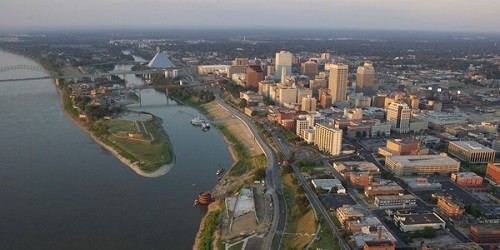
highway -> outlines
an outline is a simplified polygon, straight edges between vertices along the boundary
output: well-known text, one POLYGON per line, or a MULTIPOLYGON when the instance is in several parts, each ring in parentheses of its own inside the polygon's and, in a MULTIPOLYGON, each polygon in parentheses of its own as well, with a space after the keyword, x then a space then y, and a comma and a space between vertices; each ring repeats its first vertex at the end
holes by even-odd
POLYGON ((272 198, 273 210, 273 216, 271 226, 264 240, 263 249, 279 249, 280 244, 286 220, 286 203, 283 195, 283 191, 277 159, 273 151, 262 137, 257 127, 256 127, 251 119, 223 101, 220 96, 217 90, 213 89, 212 90, 215 96, 215 101, 235 116, 245 123, 248 128, 253 134, 259 145, 265 154, 267 159, 266 173, 265 184, 266 182, 266 187, 272 198))
MULTIPOLYGON (((307 196, 311 204, 318 214, 321 214, 323 217, 334 236, 338 239, 339 244, 342 249, 351 249, 350 247, 341 236, 339 231, 329 214, 319 199, 314 190, 312 190, 298 168, 293 164, 292 165, 293 173, 296 178, 300 184, 304 189, 307 196)), ((292 146, 283 138, 281 134, 272 133, 274 141, 278 146, 284 155, 289 155, 290 151, 296 149, 292 146)))

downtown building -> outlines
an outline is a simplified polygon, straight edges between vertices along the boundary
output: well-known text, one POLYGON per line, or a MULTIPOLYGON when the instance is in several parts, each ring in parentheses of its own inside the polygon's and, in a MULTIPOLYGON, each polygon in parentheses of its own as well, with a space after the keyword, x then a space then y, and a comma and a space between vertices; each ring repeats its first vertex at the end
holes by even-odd
POLYGON ((489 181, 495 183, 493 184, 499 185, 500 183, 500 163, 497 163, 491 162, 487 164, 486 173, 486 177, 489 181))
POLYGON ((386 166, 394 173, 396 177, 409 176, 416 174, 421 175, 431 175, 436 173, 441 174, 449 174, 454 172, 458 172, 461 163, 445 155, 411 155, 409 156, 390 156, 386 157, 386 166))
POLYGON ((410 126, 411 110, 409 106, 405 103, 391 103, 387 108, 387 122, 391 124, 391 129, 400 133, 406 133, 410 131, 410 126))
POLYGON ((315 128, 315 132, 314 145, 318 146, 320 150, 327 153, 331 155, 338 155, 341 153, 342 143, 342 130, 331 126, 326 124, 316 124, 315 128))
POLYGON ((453 141, 448 144, 448 152, 461 160, 471 163, 486 163, 495 161, 495 153, 496 151, 492 149, 478 143, 474 141, 453 141))
POLYGON ((356 80, 356 92, 358 93, 362 93, 365 95, 372 95, 375 91, 374 81, 375 79, 375 71, 372 63, 368 61, 367 61, 365 62, 364 62, 363 66, 359 66, 357 69, 356 80))
POLYGON ((329 82, 329 86, 328 86, 332 100, 332 103, 345 102, 347 99, 347 95, 348 73, 348 65, 344 64, 335 64, 330 67, 329 82))
POLYGON ((293 55, 291 52, 285 51, 281 51, 278 53, 276 53, 275 62, 275 70, 274 75, 275 73, 275 78, 279 80, 283 80, 281 78, 283 74, 283 69, 285 69, 285 72, 291 74, 292 72, 292 67, 293 55))

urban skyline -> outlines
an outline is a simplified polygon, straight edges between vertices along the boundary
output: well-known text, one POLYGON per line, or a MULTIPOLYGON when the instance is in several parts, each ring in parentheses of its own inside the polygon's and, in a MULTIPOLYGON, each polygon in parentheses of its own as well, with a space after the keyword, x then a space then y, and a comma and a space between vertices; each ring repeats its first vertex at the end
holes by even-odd
POLYGON ((499 32, 500 17, 495 13, 500 7, 500 2, 492 0, 468 1, 463 0, 455 1, 448 0, 430 1, 404 1, 388 0, 380 1, 375 4, 367 0, 340 2, 317 2, 308 10, 303 8, 311 4, 302 0, 265 2, 261 0, 251 2, 219 0, 200 1, 196 0, 172 1, 168 0, 124 1, 109 0, 101 1, 68 1, 58 0, 42 1, 24 0, 3 3, 0 19, 0 31, 20 31, 28 29, 102 29, 153 28, 169 29, 174 28, 190 29, 221 28, 272 28, 295 29, 315 28, 320 29, 352 29, 460 31, 499 32))

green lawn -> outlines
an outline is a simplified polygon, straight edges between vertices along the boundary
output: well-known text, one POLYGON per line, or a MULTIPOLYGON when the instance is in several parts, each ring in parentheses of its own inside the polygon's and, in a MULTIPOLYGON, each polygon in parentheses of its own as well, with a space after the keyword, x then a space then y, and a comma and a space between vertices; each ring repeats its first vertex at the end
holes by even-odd
POLYGON ((242 250, 243 248, 243 246, 244 242, 242 241, 238 243, 234 245, 233 244, 230 248, 229 246, 229 250, 242 250))
MULTIPOLYGON (((117 149, 122 156, 134 162, 137 162, 141 169, 146 172, 150 172, 154 171, 163 165, 170 163, 173 159, 173 154, 168 140, 152 122, 140 122, 139 125, 141 127, 142 133, 147 133, 143 129, 141 123, 143 123, 148 133, 150 133, 156 139, 149 143, 124 138, 120 138, 112 134, 108 135, 106 139, 110 145, 117 149)), ((110 128, 110 132, 117 132, 121 131, 126 132, 137 132, 137 127, 133 121, 119 120, 104 121, 110 128)), ((149 135, 145 135, 145 138, 149 138, 149 135)))
POLYGON ((327 223, 321 223, 321 228, 318 235, 317 234, 316 239, 311 246, 313 250, 314 249, 326 249, 339 250, 341 249, 339 245, 338 241, 332 234, 332 233, 326 224, 327 223))
POLYGON ((301 235, 297 233, 315 233, 317 224, 312 208, 309 205, 305 210, 301 211, 296 201, 296 197, 298 196, 298 187, 292 180, 292 174, 287 174, 283 176, 283 184, 284 192, 287 208, 287 220, 285 230, 287 234, 283 235, 282 241, 279 249, 304 249, 312 240, 314 236, 308 235, 301 235))

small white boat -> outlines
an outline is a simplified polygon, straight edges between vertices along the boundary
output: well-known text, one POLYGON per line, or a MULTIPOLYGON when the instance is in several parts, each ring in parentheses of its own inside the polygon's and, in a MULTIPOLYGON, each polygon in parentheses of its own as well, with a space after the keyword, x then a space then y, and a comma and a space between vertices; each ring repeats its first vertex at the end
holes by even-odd
POLYGON ((210 129, 210 123, 206 122, 203 122, 201 126, 202 126, 202 129, 210 129))
POLYGON ((191 120, 191 124, 197 126, 201 126, 204 122, 204 121, 201 117, 197 117, 191 120))

